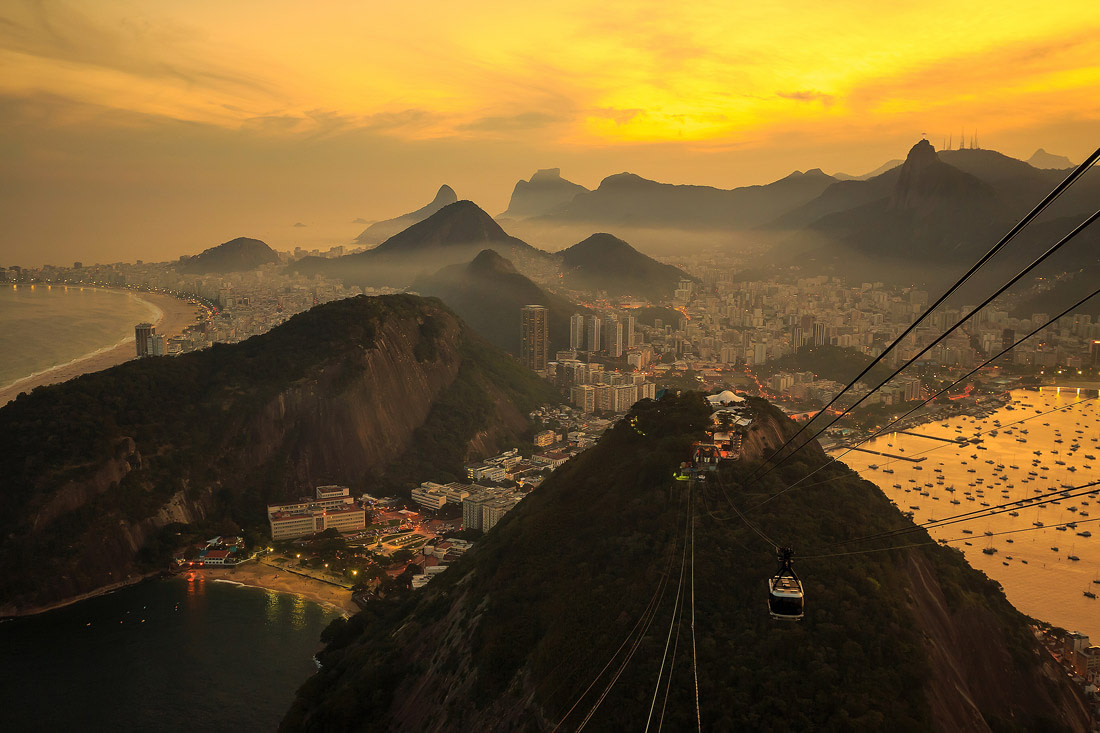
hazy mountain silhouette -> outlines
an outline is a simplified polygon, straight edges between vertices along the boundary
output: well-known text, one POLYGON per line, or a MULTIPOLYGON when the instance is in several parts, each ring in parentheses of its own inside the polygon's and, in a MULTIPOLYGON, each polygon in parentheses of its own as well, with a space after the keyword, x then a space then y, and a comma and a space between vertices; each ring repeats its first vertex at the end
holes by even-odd
POLYGON ((674 266, 663 264, 639 252, 627 243, 607 233, 598 233, 560 252, 562 283, 569 288, 579 290, 602 290, 612 296, 633 295, 655 300, 671 295, 681 279, 695 279, 674 266))
POLYGON ((278 254, 262 240, 245 237, 239 237, 208 249, 184 261, 180 267, 181 272, 192 274, 224 273, 250 270, 265 264, 280 262, 278 254))
POLYGON ((747 228, 762 224, 818 196, 836 180, 817 169, 795 173, 769 184, 725 190, 707 186, 677 185, 655 182, 630 173, 617 174, 605 178, 595 191, 578 193, 572 200, 553 213, 540 217, 538 221, 553 224, 581 222, 607 229, 614 229, 624 226, 693 229, 714 229, 747 228))
POLYGON ((373 249, 332 259, 307 257, 291 265, 292 270, 306 274, 321 274, 364 286, 378 286, 405 287, 419 275, 434 272, 442 266, 470 261, 480 250, 491 249, 520 265, 534 266, 541 263, 549 267, 549 255, 506 233, 494 219, 471 201, 463 200, 443 207, 425 219, 408 227, 373 249))
MULTIPOLYGON (((785 233, 773 255, 789 265, 828 268, 848 276, 903 281, 937 281, 946 271, 938 266, 952 267, 959 262, 976 260, 1066 176, 1066 171, 1040 169, 992 150, 968 149, 937 152, 923 139, 911 150, 904 165, 866 181, 843 181, 829 187, 820 197, 770 223, 767 228, 785 233)), ((1040 252, 1070 230, 1083 215, 1091 213, 1100 197, 1100 173, 1092 169, 1050 206, 1039 221, 1025 229, 1012 244, 1012 254, 992 262, 983 277, 991 278, 1040 252)))
POLYGON ((517 271, 511 263, 492 249, 482 250, 470 263, 448 266, 433 274, 420 277, 412 284, 412 289, 423 295, 438 297, 472 328, 495 345, 517 355, 520 347, 520 311, 523 306, 531 304, 544 305, 549 309, 549 332, 551 351, 568 348, 570 316, 581 309, 562 297, 548 292, 517 271))
POLYGON ((843 173, 837 173, 831 174, 834 178, 840 181, 855 180, 868 180, 900 166, 904 161, 900 159, 892 159, 870 172, 860 175, 851 175, 843 173))
MULTIPOLYGON (((810 224, 809 231, 816 236, 807 252, 787 252, 792 260, 808 265, 816 259, 829 261, 850 274, 861 273, 881 277, 890 272, 904 273, 907 266, 947 264, 971 258, 978 249, 989 248, 1002 217, 997 196, 992 185, 941 161, 929 141, 922 140, 911 149, 905 163, 898 169, 892 186, 885 197, 879 197, 894 171, 861 184, 877 198, 867 203, 825 215, 810 224)), ((862 182, 847 182, 849 188, 862 182)))
POLYGON ((1027 163, 1037 168, 1044 169, 1058 169, 1062 170, 1074 167, 1074 165, 1067 157, 1046 152, 1043 148, 1039 148, 1028 160, 1027 163))
MULTIPOLYGON (((1005 221, 1022 217, 1065 177, 1065 171, 1038 169, 1026 162, 1006 156, 996 151, 981 149, 942 150, 936 153, 940 161, 989 185, 995 193, 998 204, 993 220, 1005 221)), ((865 181, 852 180, 842 181, 829 187, 817 198, 769 223, 768 228, 781 230, 805 227, 830 214, 851 209, 894 196, 902 168, 897 167, 865 181)), ((1051 217, 1067 216, 1087 211, 1100 194, 1100 174, 1090 171, 1049 208, 1051 217)))
POLYGON ((784 214, 765 226, 774 229, 797 229, 807 226, 829 214, 848 210, 890 197, 900 174, 901 166, 894 166, 872 178, 864 180, 852 179, 839 181, 827 187, 820 196, 784 214))
POLYGON ((458 199, 456 194, 450 186, 444 184, 440 188, 431 202, 418 210, 388 220, 376 222, 367 227, 355 240, 358 244, 376 244, 382 242, 410 226, 423 220, 450 204, 455 203, 458 199))
POLYGON ((527 181, 521 180, 517 182, 512 193, 508 209, 499 215, 499 219, 521 219, 549 214, 570 201, 579 193, 588 192, 587 188, 560 177, 560 168, 540 169, 527 181))

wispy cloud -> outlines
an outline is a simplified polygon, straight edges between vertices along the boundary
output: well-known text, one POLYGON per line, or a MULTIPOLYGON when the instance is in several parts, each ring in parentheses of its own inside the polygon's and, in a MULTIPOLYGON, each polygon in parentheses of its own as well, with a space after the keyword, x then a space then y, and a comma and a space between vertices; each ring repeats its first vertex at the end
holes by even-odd
POLYGON ((800 91, 786 92, 780 91, 776 92, 777 96, 789 100, 805 102, 819 102, 827 107, 832 105, 835 100, 835 96, 815 90, 798 90, 800 91))

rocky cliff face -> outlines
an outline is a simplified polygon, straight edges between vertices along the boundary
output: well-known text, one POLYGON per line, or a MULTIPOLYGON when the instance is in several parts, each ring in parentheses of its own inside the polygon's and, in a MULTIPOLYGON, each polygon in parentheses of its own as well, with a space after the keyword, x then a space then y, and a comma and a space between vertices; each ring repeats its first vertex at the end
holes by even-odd
MULTIPOLYGON (((118 382, 96 375, 84 378, 83 392, 122 388, 147 368, 162 367, 181 372, 162 376, 165 384, 187 392, 186 373, 223 370, 218 389, 170 397, 177 412, 191 399, 201 400, 205 426, 186 419, 167 426, 157 421, 127 423, 130 406, 124 398, 99 417, 116 428, 108 443, 79 457, 51 456, 52 466, 36 466, 48 458, 30 455, 12 457, 24 475, 0 484, 0 499, 23 516, 6 518, 7 547, 0 554, 0 615, 16 615, 105 587, 143 573, 138 551, 166 524, 229 517, 240 523, 262 523, 264 504, 309 494, 318 483, 341 483, 356 487, 384 482, 391 463, 415 449, 414 434, 430 423, 429 417, 463 374, 464 391, 489 418, 456 434, 430 436, 437 444, 451 445, 459 458, 494 449, 526 428, 527 404, 517 405, 516 379, 534 379, 502 356, 504 374, 489 375, 482 362, 492 350, 438 302, 402 296, 387 300, 361 298, 332 316, 342 319, 334 342, 326 339, 318 324, 305 323, 299 348, 308 350, 298 375, 289 363, 285 379, 276 363, 280 334, 271 332, 272 345, 223 347, 159 364, 124 365, 118 382), (253 380, 244 362, 271 370, 271 378, 253 380), (30 484, 29 496, 13 496, 30 484)), ((54 392, 39 390, 16 410, 0 410, 0 433, 17 430, 29 420, 65 420, 75 387, 63 385, 54 392)), ((325 320, 324 307, 306 320, 325 320)))

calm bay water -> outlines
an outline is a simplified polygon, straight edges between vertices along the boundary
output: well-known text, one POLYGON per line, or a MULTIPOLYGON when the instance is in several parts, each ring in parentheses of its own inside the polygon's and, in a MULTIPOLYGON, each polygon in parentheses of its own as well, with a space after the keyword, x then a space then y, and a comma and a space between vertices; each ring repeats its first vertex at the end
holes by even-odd
POLYGON ((311 656, 320 648, 319 633, 337 614, 298 597, 224 583, 191 581, 178 578, 149 582, 37 616, 0 623, 0 730, 9 731, 259 731, 274 730, 292 701, 295 691, 316 668, 311 656))
MULTIPOLYGON (((1013 404, 985 418, 961 418, 923 425, 911 432, 934 437, 956 439, 981 433, 982 444, 962 446, 913 435, 887 434, 863 447, 893 455, 926 459, 918 463, 853 451, 841 459, 865 478, 878 484, 902 511, 911 510, 917 523, 954 516, 1009 502, 1100 480, 1100 403, 1096 391, 1044 388, 1041 392, 1021 391, 1013 393, 1013 404), (1068 409, 1044 415, 1048 410, 1070 405, 1068 409)), ((1020 507, 1015 518, 1007 512, 931 530, 932 538, 954 540, 950 545, 963 551, 969 564, 1001 583, 1009 600, 1023 613, 1071 630, 1079 630, 1100 642, 1100 600, 1084 596, 1085 590, 1100 595, 1100 542, 1100 487, 1094 487, 1093 494, 1036 507, 1020 507), (1053 526, 1075 521, 1078 527, 1059 530, 1053 526), (994 548, 995 554, 982 553, 985 548, 994 548)))
POLYGON ((0 288, 0 388, 35 373, 64 364, 103 348, 108 348, 132 336, 135 323, 154 320, 158 313, 157 309, 126 291, 74 286, 21 285, 17 287, 9 284, 0 288))

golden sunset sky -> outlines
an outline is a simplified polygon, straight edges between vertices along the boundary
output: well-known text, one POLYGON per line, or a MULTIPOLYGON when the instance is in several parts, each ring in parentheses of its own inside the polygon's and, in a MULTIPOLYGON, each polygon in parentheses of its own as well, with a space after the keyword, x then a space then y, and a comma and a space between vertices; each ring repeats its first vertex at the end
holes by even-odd
POLYGON ((560 167, 564 177, 594 188, 605 175, 626 171, 663 181, 731 187, 762 183, 811 167, 860 175, 904 154, 924 132, 938 149, 945 138, 978 135, 981 146, 1026 159, 1039 147, 1079 162, 1100 143, 1100 11, 1095 1, 1031 2, 640 2, 315 2, 200 0, 65 3, 5 1, 0 7, 0 147, 5 161, 0 210, 6 224, 0 265, 175 258, 241 235, 260 237, 279 249, 345 243, 363 228, 355 219, 384 219, 424 205, 443 182, 495 215, 505 209, 514 182, 543 167, 560 167))

